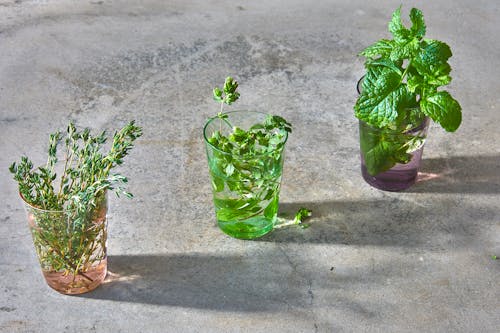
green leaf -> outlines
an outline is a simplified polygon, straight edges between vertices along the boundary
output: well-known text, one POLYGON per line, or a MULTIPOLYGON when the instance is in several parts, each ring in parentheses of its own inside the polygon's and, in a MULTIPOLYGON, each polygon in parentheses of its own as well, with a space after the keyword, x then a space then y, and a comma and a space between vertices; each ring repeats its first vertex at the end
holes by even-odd
POLYGON ((413 57, 418 51, 420 47, 418 39, 413 38, 411 39, 406 39, 398 43, 396 43, 390 54, 390 60, 394 61, 402 59, 409 59, 413 57))
POLYGON ((394 121, 398 115, 398 110, 403 102, 408 99, 408 92, 405 86, 400 83, 401 76, 397 73, 391 70, 374 68, 369 71, 363 82, 363 91, 354 107, 355 111, 356 117, 368 123, 378 127, 383 127, 388 125, 394 121))
POLYGON ((216 192, 220 192, 224 190, 224 183, 223 179, 213 174, 211 176, 212 182, 212 186, 214 191, 216 192))
POLYGON ((414 75, 408 74, 407 81, 407 86, 409 91, 413 93, 416 93, 417 89, 424 85, 426 83, 423 77, 419 75, 414 75))
POLYGON ((222 90, 216 86, 213 90, 213 99, 218 102, 223 103, 230 105, 236 101, 240 96, 239 92, 235 91, 238 87, 238 83, 231 77, 227 77, 222 90))
POLYGON ((291 123, 287 122, 283 117, 274 115, 268 115, 265 120, 264 123, 264 128, 269 131, 271 131, 274 129, 281 129, 289 133, 293 132, 292 131, 292 127, 291 123))
POLYGON ((226 166, 225 171, 226 175, 230 177, 231 176, 233 175, 235 169, 233 163, 232 165, 231 163, 226 166))
POLYGON ((400 62, 390 60, 392 59, 384 58, 378 58, 380 59, 370 60, 370 59, 366 61, 365 66, 368 70, 373 69, 377 67, 382 67, 382 68, 378 68, 379 71, 383 70, 383 67, 385 67, 397 73, 401 76, 403 73, 400 63, 400 62))
POLYGON ((407 135, 391 131, 381 130, 375 129, 371 131, 368 127, 362 128, 367 125, 360 125, 360 144, 361 152, 363 156, 368 173, 373 176, 388 170, 398 163, 407 163, 411 159, 411 155, 407 154, 404 145, 409 139, 407 135))
POLYGON ((371 58, 378 56, 385 57, 390 55, 392 50, 394 46, 394 42, 390 40, 384 39, 382 39, 368 47, 363 50, 360 54, 360 55, 371 58))
POLYGON ((410 19, 412 23, 412 26, 410 30, 413 36, 418 37, 416 38, 420 39, 425 35, 426 31, 426 27, 423 16, 422 12, 418 9, 414 8, 412 8, 410 12, 410 19))
POLYGON ((14 162, 10 165, 9 170, 10 172, 14 174, 17 172, 17 167, 15 162, 14 162))
POLYGON ((411 29, 407 29, 403 24, 401 20, 401 6, 393 14, 392 20, 389 24, 389 29, 394 37, 395 43, 390 53, 390 59, 394 61, 401 59, 410 59, 419 51, 420 45, 420 41, 424 35, 426 29, 422 13, 419 9, 413 8, 410 13, 410 19, 412 23, 411 29))
POLYGON ((251 199, 247 200, 243 199, 214 199, 216 210, 217 219, 224 221, 239 220, 243 220, 248 218, 262 210, 262 207, 259 206, 260 201, 256 199, 251 199))
POLYGON ((295 216, 294 221, 296 224, 300 224, 307 218, 312 216, 312 210, 310 210, 306 208, 301 207, 297 212, 295 216))
POLYGON ((393 167, 397 163, 394 158, 394 154, 398 148, 388 142, 382 141, 374 146, 364 154, 365 165, 369 174, 373 176, 386 171, 393 167))
POLYGON ((389 24, 388 26, 389 30, 393 35, 394 36, 394 40, 399 43, 405 42, 409 39, 411 34, 409 30, 404 26, 401 20, 401 5, 400 7, 396 9, 392 15, 392 19, 389 24))
POLYGON ((440 64, 446 62, 452 55, 451 49, 446 43, 435 40, 427 39, 422 42, 422 46, 421 51, 418 55, 414 61, 423 66, 428 66, 440 64))
POLYGON ((422 43, 423 46, 420 51, 412 60, 410 70, 408 74, 408 83, 410 91, 416 91, 419 87, 422 90, 432 87, 436 88, 440 86, 446 85, 451 82, 451 78, 449 75, 451 69, 450 65, 445 61, 451 56, 451 52, 448 46, 444 43, 437 41, 428 40, 422 43))
POLYGON ((238 83, 231 77, 227 77, 224 84, 224 88, 223 89, 225 94, 231 94, 235 92, 238 86, 238 83))
POLYGON ((222 91, 217 87, 216 86, 213 90, 213 98, 215 101, 222 102, 222 91))
POLYGON ((273 192, 274 197, 273 199, 264 210, 264 216, 270 219, 273 219, 277 212, 278 211, 279 197, 278 195, 274 195, 274 193, 273 192))
POLYGON ((447 132, 454 132, 460 125, 462 117, 461 112, 461 107, 457 101, 446 91, 441 91, 424 97, 420 104, 422 111, 428 116, 442 126, 447 132))

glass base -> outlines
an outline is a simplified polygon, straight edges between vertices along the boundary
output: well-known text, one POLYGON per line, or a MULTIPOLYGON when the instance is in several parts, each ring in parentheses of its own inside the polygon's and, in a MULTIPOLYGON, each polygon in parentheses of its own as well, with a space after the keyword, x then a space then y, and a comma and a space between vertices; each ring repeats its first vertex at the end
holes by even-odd
POLYGON ((218 225, 221 230, 226 234, 232 237, 239 239, 253 239, 258 238, 268 233, 273 230, 275 219, 270 219, 263 216, 258 216, 240 221, 218 221, 218 225))
POLYGON ((105 259, 100 261, 98 265, 94 266, 90 269, 78 275, 68 274, 64 272, 42 270, 42 272, 48 285, 53 289, 63 294, 70 295, 75 295, 89 292, 97 288, 105 279, 107 272, 107 259, 105 259))
POLYGON ((412 153, 412 157, 409 163, 405 164, 397 164, 387 171, 378 174, 374 176, 370 175, 365 165, 364 159, 361 153, 361 169, 362 175, 365 181, 372 186, 381 190, 397 192, 410 188, 416 181, 423 153, 423 147, 412 153))
POLYGON ((362 175, 365 181, 372 186, 381 190, 398 192, 409 188, 416 182, 418 171, 417 169, 410 169, 394 170, 392 169, 386 172, 373 176, 370 175, 367 170, 366 167, 362 166, 362 175))

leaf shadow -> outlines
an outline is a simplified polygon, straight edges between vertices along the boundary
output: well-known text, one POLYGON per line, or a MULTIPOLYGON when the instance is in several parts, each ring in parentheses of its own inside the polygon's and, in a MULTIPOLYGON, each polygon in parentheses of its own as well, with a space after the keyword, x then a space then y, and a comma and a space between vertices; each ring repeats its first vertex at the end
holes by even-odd
POLYGON ((500 193, 500 156, 487 155, 485 156, 460 156, 445 158, 439 158, 423 159, 419 174, 418 179, 415 185, 405 192, 424 193, 472 193, 495 194, 500 193))

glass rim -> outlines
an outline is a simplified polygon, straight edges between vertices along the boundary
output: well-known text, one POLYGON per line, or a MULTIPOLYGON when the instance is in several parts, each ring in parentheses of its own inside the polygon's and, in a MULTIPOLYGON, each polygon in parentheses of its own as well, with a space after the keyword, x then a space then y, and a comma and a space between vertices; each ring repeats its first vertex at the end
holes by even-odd
POLYGON ((422 130, 429 126, 430 122, 430 118, 427 116, 425 116, 421 123, 415 125, 409 128, 402 132, 400 130, 388 128, 384 127, 384 128, 377 127, 372 125, 364 120, 358 119, 359 123, 370 128, 371 130, 381 132, 381 131, 399 133, 405 133, 414 132, 418 130, 422 130))
POLYGON ((361 91, 360 86, 361 86, 364 79, 366 75, 363 75, 358 81, 356 85, 356 89, 358 93, 358 95, 361 95, 361 91))
MULTIPOLYGON (((203 135, 205 143, 211 147, 212 149, 217 151, 220 153, 227 155, 234 155, 231 153, 229 153, 221 150, 215 146, 211 144, 208 140, 206 131, 209 124, 213 122, 214 120, 219 119, 217 116, 208 119, 204 126, 203 131, 203 135)), ((265 113, 260 111, 248 110, 233 110, 235 111, 230 111, 222 113, 224 115, 228 115, 236 113, 249 113, 258 114, 266 116, 270 115, 272 114, 265 113)), ((272 150, 272 151, 264 153, 254 154, 253 156, 257 157, 260 156, 266 156, 271 154, 277 150, 272 150)), ((282 142, 283 142, 284 145, 287 141, 288 137, 288 132, 285 131, 285 136, 282 142)), ((236 156, 240 156, 242 155, 238 155, 236 156)))
POLYGON ((42 212, 49 213, 64 213, 71 212, 74 210, 69 211, 62 209, 64 210, 47 209, 41 208, 34 205, 27 201, 27 199, 23 196, 21 192, 19 192, 19 195, 23 202, 28 208, 42 212))
MULTIPOLYGON (((20 191, 19 190, 19 195, 23 202, 27 208, 46 213, 63 213, 61 214, 67 213, 71 213, 76 212, 76 209, 67 210, 67 209, 58 210, 54 209, 46 209, 38 207, 34 205, 27 201, 20 191)), ((107 199, 107 188, 104 192, 104 193, 107 199)))

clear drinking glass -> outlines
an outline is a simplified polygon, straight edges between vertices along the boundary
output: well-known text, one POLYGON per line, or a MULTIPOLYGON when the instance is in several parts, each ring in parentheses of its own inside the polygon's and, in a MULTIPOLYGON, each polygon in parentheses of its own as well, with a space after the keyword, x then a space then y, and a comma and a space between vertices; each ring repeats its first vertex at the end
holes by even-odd
POLYGON ((223 232, 233 237, 243 239, 253 239, 264 235, 272 230, 277 218, 280 187, 284 158, 283 149, 288 135, 284 135, 283 148, 278 152, 271 152, 264 154, 248 154, 236 155, 221 151, 210 143, 209 139, 215 131, 219 131, 226 136, 231 132, 234 126, 247 130, 252 126, 265 120, 268 114, 252 111, 234 111, 226 113, 227 119, 213 118, 208 121, 204 128, 204 137, 212 186, 216 217, 218 225, 223 232), (229 160, 241 177, 228 177, 226 167, 229 160))
MULTIPOLYGON (((410 108, 405 110, 405 114, 409 116, 400 124, 398 129, 382 128, 374 127, 360 120, 359 125, 361 168, 362 175, 365 181, 372 186, 379 189, 389 191, 402 191, 412 186, 416 181, 421 162, 425 141, 430 121, 428 117, 423 117, 418 108, 410 108), (392 153, 384 155, 384 151, 387 152, 387 147, 390 147, 398 141, 400 149, 392 153), (401 160, 405 160, 405 163, 394 163, 394 159, 401 160)), ((361 94, 363 77, 358 81, 357 88, 358 93, 361 94)))
POLYGON ((106 243, 107 237, 107 224, 106 220, 107 208, 107 197, 105 193, 96 199, 96 206, 88 211, 84 216, 75 212, 46 210, 32 206, 21 196, 24 202, 30 230, 43 275, 48 285, 57 291, 64 294, 79 294, 91 291, 99 286, 105 278, 107 271, 106 243))

